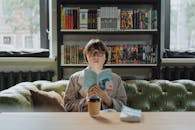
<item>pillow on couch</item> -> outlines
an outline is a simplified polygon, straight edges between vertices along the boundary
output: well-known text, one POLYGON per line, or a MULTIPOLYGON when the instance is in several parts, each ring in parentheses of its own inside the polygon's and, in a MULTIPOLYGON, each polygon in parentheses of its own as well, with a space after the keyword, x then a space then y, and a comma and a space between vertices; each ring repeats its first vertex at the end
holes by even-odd
POLYGON ((36 112, 37 111, 54 112, 65 112, 64 103, 63 104, 63 99, 59 94, 54 91, 47 92, 39 90, 30 90, 32 96, 33 104, 36 112))

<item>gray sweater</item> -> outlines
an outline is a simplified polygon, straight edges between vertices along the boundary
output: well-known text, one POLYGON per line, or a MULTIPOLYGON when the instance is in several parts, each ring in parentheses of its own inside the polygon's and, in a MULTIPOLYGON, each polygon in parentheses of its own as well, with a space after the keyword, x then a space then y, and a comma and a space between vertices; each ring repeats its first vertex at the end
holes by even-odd
MULTIPOLYGON (((67 86, 65 94, 64 103, 66 111, 75 111, 73 112, 87 111, 87 109, 86 105, 84 105, 87 93, 83 86, 84 82, 84 70, 74 73, 71 77, 70 77, 68 86, 67 86)), ((110 92, 108 92, 108 94, 112 99, 112 106, 108 106, 104 103, 102 101, 101 106, 102 109, 106 109, 110 108, 120 111, 122 105, 127 103, 126 102, 127 98, 125 90, 123 84, 123 82, 118 74, 112 73, 112 85, 113 83, 112 91, 110 92)))

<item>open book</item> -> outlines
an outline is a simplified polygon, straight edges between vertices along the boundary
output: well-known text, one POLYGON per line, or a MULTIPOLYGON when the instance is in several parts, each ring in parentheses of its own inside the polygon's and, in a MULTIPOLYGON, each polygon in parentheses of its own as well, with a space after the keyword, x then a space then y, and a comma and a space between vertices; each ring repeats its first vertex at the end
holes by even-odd
POLYGON ((89 69, 85 69, 87 70, 84 70, 84 88, 87 89, 88 89, 94 85, 95 85, 99 86, 102 90, 107 91, 112 91, 112 73, 111 69, 105 69, 101 71, 101 72, 97 74, 97 73, 89 69))

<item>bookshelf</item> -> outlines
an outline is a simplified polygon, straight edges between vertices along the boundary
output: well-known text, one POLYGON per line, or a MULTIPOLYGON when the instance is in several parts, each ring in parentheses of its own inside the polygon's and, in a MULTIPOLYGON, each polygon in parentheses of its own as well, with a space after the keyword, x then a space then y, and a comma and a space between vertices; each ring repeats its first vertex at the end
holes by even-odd
POLYGON ((140 69, 147 69, 148 71, 144 73, 150 73, 148 76, 144 77, 150 79, 159 78, 160 62, 160 20, 161 0, 101 0, 96 1, 84 0, 81 1, 77 0, 72 1, 70 0, 57 0, 57 16, 58 52, 57 64, 58 66, 58 80, 63 78, 67 79, 72 73, 82 69, 87 66, 82 58, 82 49, 87 42, 92 38, 98 38, 105 41, 110 50, 108 62, 105 67, 113 68, 119 75, 124 76, 122 75, 128 76, 128 73, 131 73, 130 70, 140 69), (121 71, 119 73, 116 71, 121 71))

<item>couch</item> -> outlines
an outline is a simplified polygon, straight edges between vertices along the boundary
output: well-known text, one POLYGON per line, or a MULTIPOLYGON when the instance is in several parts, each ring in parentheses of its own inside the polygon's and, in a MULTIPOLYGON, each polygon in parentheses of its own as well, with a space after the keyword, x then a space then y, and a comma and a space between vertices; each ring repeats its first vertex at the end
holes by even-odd
MULTIPOLYGON (((143 111, 195 111, 195 81, 189 80, 177 80, 173 81, 163 80, 149 80, 151 81, 143 80, 125 80, 124 83, 128 99, 127 102, 127 106, 142 110, 143 111)), ((0 92, 0 105, 1 111, 65 111, 62 106, 63 106, 63 98, 66 86, 67 86, 69 80, 61 80, 56 82, 46 81, 22 82, 8 89, 4 90, 0 92)))

